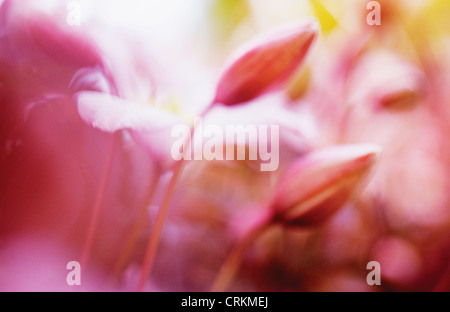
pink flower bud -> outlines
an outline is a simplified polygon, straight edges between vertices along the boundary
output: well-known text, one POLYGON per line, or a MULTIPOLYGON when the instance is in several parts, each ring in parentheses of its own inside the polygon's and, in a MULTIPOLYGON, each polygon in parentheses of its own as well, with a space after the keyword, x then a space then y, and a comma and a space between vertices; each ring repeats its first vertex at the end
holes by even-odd
POLYGON ((274 210, 276 219, 288 224, 304 226, 316 224, 325 220, 348 201, 358 188, 372 167, 379 152, 379 147, 372 145, 360 144, 362 145, 346 145, 328 148, 311 153, 297 160, 281 178, 270 204, 274 210))
POLYGON ((214 102, 229 105, 233 105, 248 101, 286 82, 303 61, 306 55, 316 38, 318 31, 318 23, 313 19, 308 19, 289 27, 279 30, 270 35, 264 36, 264 39, 258 40, 254 43, 250 44, 250 47, 242 48, 242 52, 227 66, 218 84, 214 102))

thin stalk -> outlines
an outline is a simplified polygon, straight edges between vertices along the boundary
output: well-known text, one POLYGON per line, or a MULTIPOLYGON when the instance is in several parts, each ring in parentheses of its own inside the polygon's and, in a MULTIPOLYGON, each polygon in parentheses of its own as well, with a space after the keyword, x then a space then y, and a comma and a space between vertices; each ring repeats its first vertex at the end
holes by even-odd
POLYGON ((129 259, 137 243, 139 234, 145 226, 145 222, 147 218, 148 214, 148 208, 151 202, 157 186, 159 179, 159 172, 154 172, 151 182, 142 206, 137 217, 137 221, 133 225, 129 232, 128 236, 122 249, 119 258, 116 263, 114 270, 114 276, 118 277, 120 275, 129 259))
POLYGON ((271 218, 267 218, 252 229, 243 237, 233 249, 225 260, 220 269, 214 281, 210 291, 215 292, 221 292, 225 291, 233 280, 240 267, 245 254, 248 249, 250 245, 254 243, 256 239, 260 237, 270 226, 274 224, 271 218))
POLYGON ((113 161, 116 142, 117 138, 115 133, 110 136, 109 148, 108 149, 107 156, 101 180, 93 210, 91 218, 87 236, 83 249, 81 260, 81 267, 84 268, 88 261, 91 253, 94 239, 98 225, 100 215, 101 207, 103 206, 107 185, 110 178, 113 161))
MULTIPOLYGON (((157 214, 154 226, 149 239, 144 258, 137 290, 139 293, 143 290, 146 280, 148 279, 152 269, 157 249, 159 245, 163 227, 167 214, 169 205, 171 200, 177 183, 183 171, 185 163, 184 156, 182 159, 175 163, 172 175, 157 214)), ((183 157, 187 150, 190 150, 195 131, 195 124, 190 129, 190 135, 187 139, 186 144, 182 144, 188 148, 183 151, 183 157)), ((211 103, 200 115, 200 117, 205 117, 208 112, 214 107, 214 103, 211 103)))

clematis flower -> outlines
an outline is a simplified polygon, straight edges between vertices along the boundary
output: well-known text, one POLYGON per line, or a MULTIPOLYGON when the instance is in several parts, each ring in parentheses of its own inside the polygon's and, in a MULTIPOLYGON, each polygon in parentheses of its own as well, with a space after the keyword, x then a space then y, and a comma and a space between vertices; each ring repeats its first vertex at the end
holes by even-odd
POLYGON ((327 219, 348 201, 358 188, 373 166, 380 149, 376 146, 370 145, 351 145, 327 148, 307 154, 292 164, 281 178, 269 205, 275 212, 275 218, 286 224, 295 225, 310 225, 319 223, 327 219))
MULTIPOLYGON (((7 150, 2 149, 1 158, 3 189, 2 187, 2 211, 10 218, 3 230, 14 228, 20 224, 34 224, 34 217, 40 210, 34 207, 41 205, 41 213, 49 215, 41 224, 50 228, 59 227, 58 218, 62 217, 50 212, 58 211, 67 199, 63 194, 72 193, 82 179, 82 175, 73 173, 77 170, 75 154, 70 155, 75 144, 92 140, 102 140, 94 135, 89 140, 90 131, 84 127, 71 103, 71 92, 68 87, 73 76, 81 67, 97 67, 101 69, 102 63, 100 54, 91 41, 56 25, 54 20, 44 14, 37 14, 28 1, 4 1, 0 9, 1 20, 0 81, 2 88, 0 121, 2 146, 9 145, 7 150), (21 175, 27 183, 26 189, 33 190, 39 189, 39 185, 47 185, 47 191, 30 191, 20 196, 22 188, 18 179, 21 175), (55 156, 62 147, 63 153, 69 154, 64 162, 55 156), (61 179, 61 172, 65 172, 69 179, 61 179), (14 211, 22 211, 22 219, 14 211), (74 137, 73 133, 78 131, 79 137, 74 137), (65 126, 60 122, 65 119, 65 126), (37 168, 31 170, 25 168, 37 168)), ((79 213, 78 209, 68 209, 68 219, 79 213)), ((81 205, 77 199, 71 203, 75 206, 81 205)))
MULTIPOLYGON (((309 19, 267 34, 247 46, 240 47, 243 55, 237 57, 226 69, 218 82, 216 96, 212 103, 221 103, 227 105, 232 105, 253 99, 285 83, 303 62, 307 53, 316 39, 318 30, 318 24, 314 19, 309 19)), ((134 137, 143 144, 151 151, 151 155, 158 159, 165 159, 166 163, 170 163, 167 151, 173 140, 169 139, 169 132, 172 126, 181 123, 181 119, 170 113, 154 108, 138 108, 131 100, 112 98, 106 94, 100 94, 81 92, 76 96, 81 116, 85 121, 106 132, 113 132, 125 129, 131 129, 134 137), (162 148, 162 143, 167 148, 162 148)), ((83 76, 85 89, 92 89, 92 85, 99 84, 92 74, 87 73, 83 76)))
POLYGON ((170 150, 174 140, 171 136, 171 130, 173 126, 182 124, 182 120, 172 113, 149 105, 141 105, 120 98, 116 96, 98 92, 86 91, 82 91, 75 95, 78 106, 78 110, 84 121, 103 131, 110 133, 125 129, 129 130, 136 141, 140 144, 145 147, 154 160, 158 162, 161 168, 168 168, 172 162, 170 155, 170 150))
POLYGON ((182 0, 141 2, 136 6, 109 0, 108 7, 79 0, 88 16, 80 26, 68 26, 67 8, 56 1, 0 0, 0 290, 46 290, 66 291, 127 290, 180 291, 230 290, 235 291, 313 291, 446 290, 449 286, 449 194, 448 94, 446 84, 449 80, 448 31, 444 26, 449 6, 445 0, 393 3, 382 1, 382 27, 366 25, 366 4, 348 0, 339 4, 326 0, 265 6, 256 1, 238 1, 230 6, 227 1, 213 0, 213 7, 227 8, 217 16, 225 27, 235 21, 219 42, 211 40, 210 27, 197 28, 200 14, 209 14, 201 4, 180 6, 182 0), (259 136, 249 135, 239 141, 199 140, 203 129, 190 127, 199 107, 206 107, 202 114, 204 126, 214 125, 217 133, 228 125, 279 126, 279 138, 267 144, 280 152, 278 171, 260 172, 260 162, 224 160, 177 162, 171 157, 172 127, 179 124, 191 131, 192 145, 206 143, 215 150, 223 143, 249 155, 262 147, 259 136), (223 48, 280 19, 301 19, 312 12, 322 24, 324 36, 318 41, 318 23, 310 17, 267 34, 236 51, 219 76, 223 48), (82 287, 66 285, 66 263, 82 258, 82 287), (366 283, 366 263, 373 260, 380 262, 382 286, 371 286, 366 283), (308 62, 307 71, 299 72, 314 44, 314 55, 308 62), (184 28, 185 20, 197 21, 184 28), (89 11, 96 6, 101 12, 89 11))
MULTIPOLYGON (((3 242, 12 244, 23 236, 38 237, 43 241, 59 239, 58 245, 64 245, 58 256, 66 262, 80 259, 94 204, 99 197, 105 206, 115 207, 102 217, 103 222, 98 225, 96 238, 93 242, 92 273, 100 267, 107 268, 115 265, 115 260, 105 256, 123 245, 123 238, 130 224, 127 220, 135 215, 144 200, 153 171, 151 159, 142 156, 142 147, 131 143, 124 149, 110 144, 111 136, 96 130, 81 119, 73 98, 74 93, 86 90, 117 94, 122 92, 121 80, 114 79, 107 64, 109 56, 96 44, 92 38, 65 24, 65 14, 45 13, 36 7, 44 2, 6 0, 0 6, 0 83, 1 87, 0 104, 0 204, 0 235, 3 242), (105 162, 110 163, 109 180, 103 178, 105 162), (124 184, 119 177, 126 167, 128 182, 124 184), (102 196, 97 195, 101 184, 104 191, 102 196), (119 196, 124 200, 123 205, 115 201, 119 196), (106 238, 113 243, 102 244, 106 238)), ((61 290, 66 288, 65 280, 51 279, 44 289, 61 290)), ((27 266, 27 262, 19 258, 6 264, 15 270, 21 266, 27 266)), ((27 278, 44 281, 45 271, 34 270, 27 278)), ((7 289, 14 281, 1 275, 0 284, 7 289)), ((34 253, 37 262, 46 261, 42 252, 34 253)), ((32 285, 23 284, 17 287, 22 290, 37 289, 32 285)))
POLYGON ((296 24, 287 26, 264 35, 245 46, 240 49, 226 67, 218 83, 215 98, 213 102, 221 103, 225 105, 234 105, 248 101, 271 90, 285 83, 304 61, 305 57, 316 39, 319 27, 317 21, 312 19, 308 20, 304 20, 296 24))

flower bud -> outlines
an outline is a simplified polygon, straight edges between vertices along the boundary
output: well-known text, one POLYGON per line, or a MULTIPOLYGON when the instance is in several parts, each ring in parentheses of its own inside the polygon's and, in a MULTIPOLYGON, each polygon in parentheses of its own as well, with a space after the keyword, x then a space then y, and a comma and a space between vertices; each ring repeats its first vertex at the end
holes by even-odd
POLYGON ((286 82, 304 60, 306 56, 317 36, 319 26, 316 20, 312 19, 311 18, 284 29, 276 31, 274 34, 265 36, 263 40, 259 40, 246 48, 242 48, 242 52, 227 66, 218 84, 214 103, 221 103, 227 105, 233 105, 248 101, 286 82))
POLYGON ((297 160, 285 173, 281 178, 279 183, 271 200, 271 205, 277 220, 290 225, 305 226, 317 224, 325 220, 346 203, 360 186, 372 167, 379 152, 379 147, 372 145, 362 144, 360 145, 345 145, 323 149, 309 154, 297 160))

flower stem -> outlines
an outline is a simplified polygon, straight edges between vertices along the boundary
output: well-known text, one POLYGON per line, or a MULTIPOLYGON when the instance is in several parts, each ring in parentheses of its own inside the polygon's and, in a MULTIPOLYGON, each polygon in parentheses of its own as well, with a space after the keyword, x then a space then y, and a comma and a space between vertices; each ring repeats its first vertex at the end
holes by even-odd
POLYGON ((103 206, 106 191, 107 183, 110 177, 113 161, 116 142, 117 139, 116 134, 112 134, 110 137, 108 152, 101 180, 94 207, 93 209, 87 236, 83 249, 81 260, 81 267, 84 268, 88 261, 90 256, 94 239, 98 225, 101 207, 103 206))
POLYGON ((221 292, 225 291, 230 284, 234 278, 239 269, 243 259, 246 251, 253 242, 258 238, 269 228, 274 224, 272 221, 273 219, 269 217, 265 219, 261 222, 252 228, 238 243, 233 249, 224 262, 221 267, 218 274, 215 279, 212 286, 210 291, 215 292, 221 292))
POLYGON ((156 170, 157 172, 152 173, 153 175, 143 204, 138 214, 137 219, 130 230, 124 245, 120 254, 119 258, 116 263, 114 270, 114 276, 118 277, 120 275, 129 259, 136 245, 140 231, 144 228, 147 219, 148 213, 148 208, 150 204, 157 186, 159 179, 159 170, 156 170))
MULTIPOLYGON (((173 172, 157 214, 154 226, 149 239, 144 258, 137 290, 139 292, 143 291, 146 282, 151 272, 156 254, 157 248, 158 248, 163 227, 167 214, 169 205, 176 185, 183 171, 185 163, 184 158, 183 158, 174 164, 173 172)), ((183 150, 183 156, 187 152, 185 151, 190 149, 196 128, 194 124, 190 129, 190 135, 187 139, 187 144, 183 144, 183 146, 187 146, 186 150, 183 150)), ((214 102, 201 112, 200 117, 204 117, 214 106, 214 102)))

